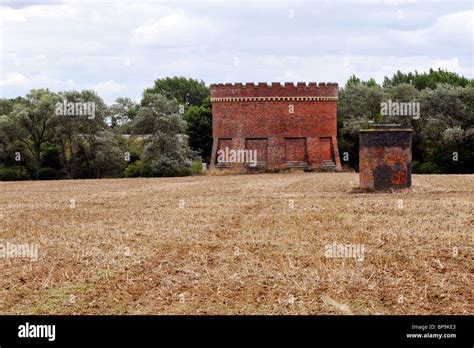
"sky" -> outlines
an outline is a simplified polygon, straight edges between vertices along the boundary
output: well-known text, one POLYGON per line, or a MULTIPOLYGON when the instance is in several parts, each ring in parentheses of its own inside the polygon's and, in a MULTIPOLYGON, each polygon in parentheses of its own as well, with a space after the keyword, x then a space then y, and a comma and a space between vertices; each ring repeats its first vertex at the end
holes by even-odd
POLYGON ((175 75, 205 80, 206 84, 224 82, 337 82, 342 86, 352 73, 365 80, 372 77, 379 82, 398 71, 423 71, 438 67, 456 72, 469 78, 474 78, 474 0, 407 1, 383 0, 307 1, 184 1, 118 1, 104 0, 24 1, 0 0, 0 97, 11 98, 22 95, 35 88, 48 88, 54 91, 94 89, 109 105, 118 97, 125 96, 139 101, 144 89, 152 86, 155 79, 175 75))

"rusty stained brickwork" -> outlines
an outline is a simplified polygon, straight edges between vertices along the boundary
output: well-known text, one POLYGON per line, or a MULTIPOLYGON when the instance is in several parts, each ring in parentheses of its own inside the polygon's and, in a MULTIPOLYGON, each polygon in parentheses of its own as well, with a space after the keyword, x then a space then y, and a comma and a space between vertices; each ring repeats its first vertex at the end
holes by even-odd
POLYGON ((336 83, 285 83, 231 84, 211 84, 211 92, 213 132, 213 147, 210 167, 216 166, 217 150, 227 147, 234 149, 257 149, 257 160, 260 166, 270 169, 283 169, 289 167, 318 167, 324 165, 332 166, 336 169, 340 169, 340 163, 337 142, 337 109, 338 87, 336 83))
POLYGON ((411 133, 412 129, 362 129, 359 134, 359 172, 360 188, 375 190, 406 188, 411 186, 412 156, 411 133))

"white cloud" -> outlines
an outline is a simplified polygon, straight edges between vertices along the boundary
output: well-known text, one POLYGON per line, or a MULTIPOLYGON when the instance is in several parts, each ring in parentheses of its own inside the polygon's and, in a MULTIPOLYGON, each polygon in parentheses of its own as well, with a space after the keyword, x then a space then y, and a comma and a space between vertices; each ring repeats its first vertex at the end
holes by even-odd
POLYGON ((212 38, 220 31, 216 23, 207 18, 191 17, 186 15, 181 10, 164 16, 157 20, 150 21, 141 25, 132 32, 131 41, 133 44, 144 45, 163 45, 170 46, 193 45, 200 45, 204 40, 208 40, 212 38))
POLYGON ((390 33, 391 38, 398 42, 396 44, 417 46, 424 49, 428 46, 435 46, 448 45, 450 46, 465 42, 468 49, 470 43, 472 51, 472 42, 474 15, 474 10, 448 14, 439 17, 434 24, 424 29, 403 31, 404 30, 392 30, 390 33))
POLYGON ((93 88, 109 103, 119 96, 139 97, 144 88, 151 86, 156 78, 178 75, 201 79, 207 82, 286 81, 333 81, 343 84, 352 72, 363 78, 375 77, 380 83, 384 75, 392 75, 396 70, 409 71, 424 71, 432 67, 440 67, 455 71, 470 78, 474 77, 472 57, 473 13, 470 2, 422 2, 390 1, 385 4, 380 1, 309 1, 286 2, 271 0, 264 3, 244 0, 227 2, 207 1, 140 1, 54 0, 46 4, 6 1, 0 8, 1 31, 0 78, 0 97, 13 97, 26 94, 31 88, 49 88, 55 91, 93 88), (288 9, 294 9, 296 15, 292 21, 288 19, 288 9), (234 66, 234 57, 239 57, 239 67, 234 66), (403 10, 403 20, 398 17, 398 10, 403 10))
POLYGON ((77 88, 77 84, 72 80, 61 80, 47 76, 43 74, 39 74, 33 75, 28 76, 18 72, 7 73, 5 79, 0 80, 0 87, 17 87, 30 89, 37 88, 48 88, 52 90, 57 90, 66 89, 77 88))
POLYGON ((11 22, 18 22, 23 23, 27 20, 25 16, 20 13, 20 11, 11 8, 5 7, 0 7, 0 22, 4 23, 11 22))
POLYGON ((116 94, 120 92, 124 89, 124 86, 112 80, 107 81, 101 82, 93 86, 92 89, 96 91, 99 95, 104 95, 108 96, 116 94))
POLYGON ((457 71, 459 68, 459 63, 458 59, 454 57, 455 58, 443 60, 436 60, 431 66, 431 68, 436 69, 440 68, 443 69, 451 71, 457 71))
POLYGON ((21 73, 8 73, 5 79, 0 80, 0 86, 4 87, 13 86, 23 86, 27 85, 31 81, 21 73))

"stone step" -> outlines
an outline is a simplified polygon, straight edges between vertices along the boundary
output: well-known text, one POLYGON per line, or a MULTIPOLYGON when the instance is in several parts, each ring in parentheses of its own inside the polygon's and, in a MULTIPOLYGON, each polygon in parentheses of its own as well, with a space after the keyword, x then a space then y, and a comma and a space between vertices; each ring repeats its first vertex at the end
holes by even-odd
POLYGON ((288 168, 308 168, 308 163, 303 161, 285 161, 285 167, 288 168))
POLYGON ((324 169, 332 171, 336 170, 336 164, 331 160, 323 160, 321 163, 321 165, 324 169))
POLYGON ((244 163, 245 168, 246 167, 251 167, 249 168, 255 167, 260 168, 264 167, 265 169, 267 166, 267 161, 257 161, 256 166, 251 166, 250 163, 244 163))

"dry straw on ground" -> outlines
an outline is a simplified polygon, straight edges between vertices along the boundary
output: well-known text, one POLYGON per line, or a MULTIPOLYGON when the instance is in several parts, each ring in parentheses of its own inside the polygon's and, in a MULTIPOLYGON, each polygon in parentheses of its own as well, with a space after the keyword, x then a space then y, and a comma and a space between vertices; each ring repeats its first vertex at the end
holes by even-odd
POLYGON ((358 183, 358 174, 302 173, 189 177, 181 178, 0 183, 0 242, 39 244, 40 258, 36 263, 24 258, 0 258, 0 313, 121 314, 324 314, 438 314, 473 314, 473 207, 474 175, 439 175, 425 176, 415 175, 412 192, 370 194, 353 192, 358 183), (325 257, 325 245, 332 244, 364 245, 364 259, 325 257))

